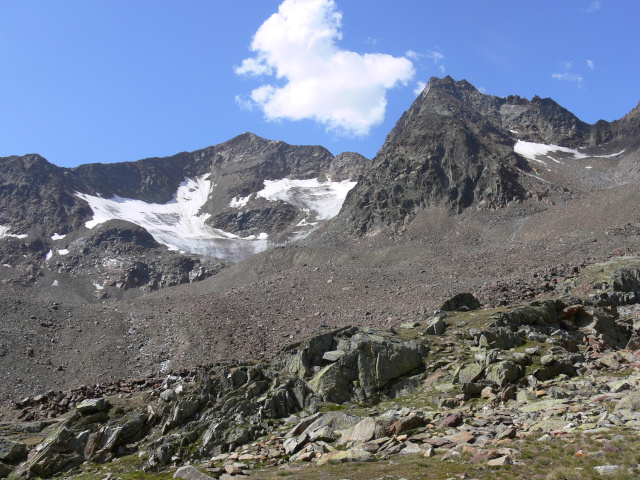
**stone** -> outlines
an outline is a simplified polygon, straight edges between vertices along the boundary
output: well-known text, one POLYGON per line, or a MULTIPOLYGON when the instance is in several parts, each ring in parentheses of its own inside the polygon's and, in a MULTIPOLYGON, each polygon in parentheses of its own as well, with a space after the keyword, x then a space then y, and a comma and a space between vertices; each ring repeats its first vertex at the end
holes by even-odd
POLYGON ((491 365, 487 368, 485 376, 486 379, 495 383, 500 386, 504 386, 509 383, 514 383, 521 377, 521 370, 519 366, 511 361, 506 360, 491 365))
POLYGON ((376 456, 360 447, 356 447, 345 451, 337 451, 326 454, 318 461, 318 465, 323 465, 329 463, 363 462, 371 462, 376 460, 376 456))
POLYGON ((160 393, 160 398, 166 402, 169 403, 175 398, 175 394, 174 390, 169 388, 160 393))
POLYGON ((594 467, 594 469, 598 474, 603 475, 611 475, 617 473, 622 467, 619 465, 607 465, 603 466, 598 466, 594 467))
POLYGON ((108 410, 110 406, 108 400, 103 397, 99 398, 89 399, 83 401, 77 405, 77 409, 80 413, 84 415, 88 415, 108 410))
POLYGON ((460 371, 458 375, 458 382, 464 384, 469 383, 473 383, 482 378, 484 371, 483 366, 477 363, 472 363, 463 367, 460 371))
POLYGON ((283 444, 283 446, 286 454, 291 455, 295 453, 300 449, 302 445, 299 442, 297 438, 288 438, 283 444))
POLYGON ((440 317, 436 317, 430 321, 425 329, 425 333, 429 335, 441 335, 445 333, 447 325, 445 321, 440 317))
POLYGON ((376 430, 376 421, 371 417, 367 417, 354 426, 342 432, 342 435, 337 444, 344 444, 351 441, 360 442, 364 443, 375 438, 376 430))
POLYGON ((442 420, 442 425, 448 427, 455 427, 459 425, 463 422, 463 417, 462 413, 458 412, 455 413, 450 415, 449 415, 442 420))
POLYGON ((342 350, 337 350, 333 351, 329 351, 324 353, 322 357, 323 360, 330 362, 335 362, 339 360, 346 353, 342 350))
POLYGON ((403 448, 400 452, 401 455, 416 454, 423 454, 424 450, 417 444, 406 440, 405 444, 405 448, 403 448))
POLYGON ((199 470, 191 465, 186 465, 188 466, 183 466, 177 469, 173 476, 174 479, 191 480, 213 480, 213 477, 210 476, 203 473, 199 470))
POLYGON ((510 329, 505 327, 493 327, 485 330, 482 334, 479 341, 480 347, 490 349, 497 349, 506 350, 520 346, 522 342, 522 338, 519 333, 514 332, 510 329))
POLYGON ((0 438, 0 461, 7 462, 15 462, 23 460, 27 455, 28 450, 25 444, 13 441, 6 438, 0 438))
POLYGON ((488 466, 497 467, 508 465, 511 465, 512 461, 511 461, 510 457, 505 455, 506 456, 499 457, 495 459, 489 460, 487 463, 488 466))
POLYGON ((459 310, 461 311, 476 310, 482 307, 480 303, 471 293, 460 293, 447 300, 437 308, 440 310, 445 311, 455 311, 459 310))
POLYGON ((318 441, 331 442, 335 441, 337 437, 333 430, 327 426, 324 426, 309 433, 309 441, 314 442, 318 441))
POLYGON ((462 432, 446 436, 442 438, 448 442, 458 444, 462 443, 466 443, 470 444, 475 441, 475 436, 468 432, 462 432))
POLYGON ((226 472, 230 475, 238 475, 242 473, 242 469, 238 467, 238 466, 234 464, 229 464, 231 465, 225 465, 224 468, 226 472))
POLYGON ((627 395, 618 402, 616 406, 616 410, 629 410, 633 412, 640 411, 640 392, 634 392, 627 395))
MULTIPOLYGON (((290 430, 286 435, 287 438, 298 435, 302 433, 312 424, 319 418, 324 414, 319 412, 312 415, 305 417, 290 430)), ((295 416, 291 418, 296 418, 295 416)))

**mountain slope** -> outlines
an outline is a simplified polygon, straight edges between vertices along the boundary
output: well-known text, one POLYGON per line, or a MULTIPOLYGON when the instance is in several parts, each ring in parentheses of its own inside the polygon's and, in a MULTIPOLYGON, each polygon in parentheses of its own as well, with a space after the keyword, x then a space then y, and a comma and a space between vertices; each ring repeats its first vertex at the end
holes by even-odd
MULTIPOLYGON (((192 254, 202 255, 235 262, 275 244, 304 236, 338 212, 346 194, 370 162, 358 154, 346 153, 336 158, 328 150, 318 146, 293 146, 280 141, 268 141, 248 132, 224 143, 193 152, 184 152, 170 157, 111 164, 88 164, 71 169, 56 167, 38 155, 0 158, 0 262, 23 272, 16 277, 22 282, 36 282, 43 269, 49 269, 61 262, 57 269, 82 274, 96 274, 94 270, 82 272, 83 262, 73 258, 80 256, 100 257, 97 226, 118 220, 119 247, 109 252, 127 251, 127 238, 135 238, 136 228, 143 227, 160 244, 152 251, 165 259, 152 267, 147 261, 142 271, 154 271, 148 282, 132 283, 121 276, 103 283, 155 288, 176 282, 152 280, 162 274, 165 262, 167 278, 202 278, 201 274, 183 270, 184 261, 177 271, 175 258, 185 254, 187 266, 200 264, 192 254)), ((222 264, 203 260, 207 272, 216 272, 222 264)), ((136 260, 132 257, 123 270, 133 269, 136 260)))
POLYGON ((539 198, 555 195, 553 201, 565 201, 570 192, 614 184, 610 180, 619 166, 625 171, 634 171, 640 134, 636 109, 619 121, 610 123, 602 121, 592 126, 583 122, 552 100, 535 97, 530 101, 516 96, 500 98, 483 94, 465 80, 459 82, 447 77, 443 79, 432 78, 408 111, 401 117, 373 161, 372 167, 347 197, 342 213, 336 224, 353 233, 374 232, 387 227, 401 231, 421 210, 440 206, 458 214, 466 208, 494 209, 531 198, 539 198), (583 159, 600 159, 594 171, 586 172, 583 159), (546 158, 559 150, 562 160, 551 157, 555 168, 547 168, 546 158), (626 148, 633 150, 624 154, 620 150, 626 148))

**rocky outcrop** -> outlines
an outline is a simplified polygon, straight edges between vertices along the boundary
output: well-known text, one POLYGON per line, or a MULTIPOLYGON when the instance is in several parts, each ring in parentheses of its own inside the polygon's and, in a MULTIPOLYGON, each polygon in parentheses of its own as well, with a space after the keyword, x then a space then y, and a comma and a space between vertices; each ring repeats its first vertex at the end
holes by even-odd
POLYGON ((356 398, 362 400, 369 399, 386 386, 392 380, 407 374, 423 366, 422 360, 428 350, 421 342, 400 342, 386 332, 353 328, 345 328, 310 339, 302 344, 295 344, 283 352, 277 362, 285 367, 293 374, 308 380, 309 387, 321 400, 340 403, 356 398))

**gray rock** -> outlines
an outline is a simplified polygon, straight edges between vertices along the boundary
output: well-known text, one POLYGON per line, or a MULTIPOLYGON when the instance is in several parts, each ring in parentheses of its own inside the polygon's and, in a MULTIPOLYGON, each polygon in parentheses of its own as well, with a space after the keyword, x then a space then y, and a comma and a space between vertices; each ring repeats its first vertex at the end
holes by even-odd
POLYGON ((514 383, 521 377, 521 367, 510 361, 506 360, 490 365, 487 369, 485 377, 488 380, 494 382, 499 385, 503 386, 509 383, 514 383))
POLYGON ((481 306, 480 302, 470 293, 460 293, 447 300, 441 305, 437 308, 440 310, 445 311, 459 311, 478 310, 481 306))
POLYGON ((15 462, 22 460, 26 457, 28 450, 25 444, 17 442, 4 438, 0 438, 0 461, 15 462))
POLYGON ((482 378, 484 371, 483 366, 477 363, 471 363, 461 368, 460 372, 458 374, 458 382, 464 384, 469 383, 473 383, 482 378))
POLYGON ((103 397, 99 398, 89 399, 83 401, 77 405, 77 409, 80 413, 84 415, 88 415, 108 410, 110 406, 109 402, 103 397))
POLYGON ((333 351, 329 351, 324 353, 322 357, 323 360, 331 362, 334 362, 338 360, 343 356, 344 356, 345 352, 341 350, 337 350, 333 351))
POLYGON ((521 345, 522 339, 519 333, 513 332, 510 328, 502 327, 493 327, 485 330, 480 338, 480 346, 484 348, 505 350, 516 347, 521 345))
POLYGON ((160 398, 166 402, 169 403, 175 398, 175 393, 173 389, 167 389, 160 393, 160 398))
POLYGON ((434 319, 430 320, 424 332, 429 335, 441 335, 445 333, 447 325, 445 321, 440 317, 435 317, 434 319))
POLYGON ((177 469, 173 477, 174 479, 193 480, 214 480, 213 478, 203 473, 199 470, 191 465, 186 465, 188 466, 183 466, 177 469))

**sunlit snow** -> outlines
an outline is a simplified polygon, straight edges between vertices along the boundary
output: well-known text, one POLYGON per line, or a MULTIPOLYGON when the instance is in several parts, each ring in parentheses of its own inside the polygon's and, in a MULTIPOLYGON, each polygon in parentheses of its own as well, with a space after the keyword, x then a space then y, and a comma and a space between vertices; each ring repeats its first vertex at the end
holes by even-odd
POLYGON ((9 233, 9 231, 11 227, 7 226, 0 226, 0 238, 2 238, 11 237, 21 239, 26 238, 29 236, 26 234, 13 234, 9 233))
POLYGON ((68 254, 69 252, 69 250, 67 249, 59 249, 57 252, 59 255, 64 256, 68 254))
POLYGON ((518 141, 514 147, 515 152, 531 160, 536 160, 536 156, 547 156, 551 152, 561 152, 571 154, 573 154, 575 158, 587 158, 587 155, 583 154, 577 150, 555 145, 549 145, 518 140, 518 141))
POLYGON ((577 150, 555 145, 551 145, 529 142, 519 140, 514 147, 514 151, 528 159, 542 164, 546 166, 546 164, 540 157, 546 157, 561 165, 563 163, 553 157, 549 154, 558 152, 572 155, 574 159, 597 158, 610 158, 618 156, 624 153, 625 150, 609 155, 588 155, 577 150))
POLYGON ((63 239, 67 236, 65 235, 60 235, 56 233, 54 233, 51 237, 52 240, 55 241, 63 239))
POLYGON ((172 249, 237 261, 266 249, 267 245, 266 234, 261 235, 257 238, 243 239, 237 236, 209 226, 205 222, 209 214, 200 214, 200 210, 207 200, 212 187, 211 182, 203 176, 195 179, 186 179, 180 185, 173 200, 165 204, 156 204, 115 196, 109 199, 78 193, 76 195, 89 203, 95 216, 85 224, 89 229, 110 220, 119 219, 134 223, 146 229, 156 240, 172 249))
MULTIPOLYGON (((316 220, 329 220, 338 214, 343 204, 347 194, 357 183, 346 180, 341 182, 321 182, 317 179, 300 180, 284 178, 279 180, 264 180, 265 187, 255 195, 270 200, 280 200, 285 201, 301 209, 316 212, 316 220)), ((238 208, 246 205, 251 197, 236 197, 231 201, 230 206, 238 208)))

